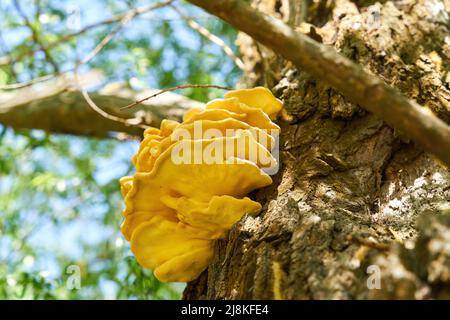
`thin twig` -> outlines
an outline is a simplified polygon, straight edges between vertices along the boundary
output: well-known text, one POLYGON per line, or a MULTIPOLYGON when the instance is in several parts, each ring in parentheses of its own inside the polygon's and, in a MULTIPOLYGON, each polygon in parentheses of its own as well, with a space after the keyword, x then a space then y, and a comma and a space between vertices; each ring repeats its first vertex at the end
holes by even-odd
POLYGON ((194 88, 214 88, 224 90, 234 90, 233 88, 216 85, 210 84, 201 85, 199 84, 189 84, 185 85, 181 85, 174 87, 164 89, 156 93, 142 99, 136 101, 130 104, 120 108, 120 110, 124 110, 135 106, 155 97, 167 92, 170 92, 175 91, 179 89, 194 88))
POLYGON ((136 12, 131 11, 121 19, 120 24, 116 28, 103 38, 101 42, 90 52, 85 56, 79 64, 77 64, 74 70, 75 80, 78 87, 82 95, 88 104, 92 109, 103 117, 110 120, 122 123, 129 126, 135 126, 144 129, 148 128, 148 126, 143 124, 135 123, 137 119, 126 119, 116 116, 110 114, 106 112, 101 108, 95 104, 95 103, 90 97, 88 93, 81 84, 79 80, 78 74, 78 70, 79 66, 87 63, 95 57, 113 38, 132 18, 136 16, 136 12))
POLYGON ((179 120, 184 112, 192 108, 203 108, 204 104, 173 93, 150 100, 142 107, 119 111, 119 108, 145 96, 152 94, 160 90, 149 89, 139 96, 132 90, 115 85, 116 89, 95 91, 90 90, 92 86, 98 87, 105 79, 99 71, 82 72, 79 68, 79 78, 82 85, 87 90, 90 97, 102 110, 112 115, 131 120, 131 125, 125 125, 121 122, 112 121, 98 114, 86 101, 76 84, 73 73, 67 76, 62 76, 46 83, 9 92, 0 93, 0 125, 13 128, 41 129, 49 132, 97 137, 116 137, 114 133, 123 132, 138 137, 142 137, 142 128, 137 127, 132 124, 144 124, 150 126, 158 126, 161 120, 168 117, 179 120), (71 115, 76 111, 76 122, 71 115), (35 121, 42 118, 48 121, 35 121))
MULTIPOLYGON (((171 0, 170 1, 160 2, 152 5, 131 10, 125 14, 116 17, 122 18, 119 21, 120 25, 108 34, 101 42, 96 45, 96 47, 87 54, 76 67, 57 73, 55 73, 32 79, 28 81, 24 82, 4 85, 0 85, 0 90, 10 90, 22 88, 27 87, 36 83, 47 81, 52 79, 62 74, 74 72, 76 68, 83 64, 86 64, 94 58, 112 39, 123 27, 135 17, 140 14, 166 6, 175 1, 171 0)), ((114 18, 115 23, 117 18, 114 18)))
MULTIPOLYGON (((79 36, 93 29, 100 27, 105 26, 119 22, 127 15, 133 12, 136 16, 144 14, 155 9, 155 4, 151 4, 150 5, 139 7, 118 15, 113 16, 109 18, 96 22, 86 26, 79 30, 62 36, 62 37, 43 46, 43 49, 48 50, 53 48, 61 44, 66 42, 72 38, 79 36)), ((36 50, 29 50, 31 51, 26 51, 20 54, 16 57, 10 57, 6 56, 0 57, 0 65, 5 65, 19 61, 24 58, 32 55, 36 53, 36 50)), ((176 0, 170 0, 156 4, 159 7, 157 8, 166 6, 174 2, 176 0)))
POLYGON ((182 19, 186 21, 186 22, 192 29, 196 31, 203 36, 220 47, 224 52, 236 65, 238 67, 243 71, 245 67, 243 62, 223 40, 217 36, 213 34, 208 30, 204 27, 199 24, 194 20, 190 17, 185 15, 180 9, 173 5, 170 5, 171 8, 179 14, 182 19))
MULTIPOLYGON (((142 16, 138 18, 141 20, 163 22, 185 22, 185 19, 180 17, 181 18, 157 18, 153 16, 145 17, 142 16)), ((198 20, 202 20, 206 21, 215 20, 216 18, 212 16, 201 15, 199 16, 190 16, 192 19, 198 21, 198 20)))
POLYGON ((54 74, 56 73, 46 75, 39 77, 37 77, 27 81, 9 84, 4 85, 0 85, 0 90, 13 90, 22 88, 30 86, 34 84, 47 81, 52 79, 60 75, 73 71, 73 69, 63 71, 58 74, 54 74))
POLYGON ((80 65, 85 64, 92 60, 114 37, 135 15, 132 13, 129 14, 124 16, 120 23, 121 24, 117 27, 106 36, 103 38, 101 42, 97 44, 95 48, 91 51, 81 60, 80 65))
POLYGON ((25 24, 28 28, 30 30, 32 39, 35 44, 39 46, 39 50, 43 52, 45 56, 47 61, 51 64, 55 72, 55 73, 59 73, 59 68, 57 64, 50 53, 44 46, 40 41, 39 36, 39 35, 26 14, 25 13, 19 3, 18 0, 14 0, 13 3, 16 10, 20 16, 24 21, 25 24))
POLYGON ((128 126, 133 126, 138 127, 144 129, 148 128, 149 126, 137 123, 136 122, 137 119, 126 119, 116 116, 110 114, 106 112, 95 103, 91 98, 86 90, 82 85, 79 79, 78 72, 77 68, 74 73, 75 82, 83 97, 91 108, 97 113, 101 115, 103 117, 112 121, 122 123, 128 126))

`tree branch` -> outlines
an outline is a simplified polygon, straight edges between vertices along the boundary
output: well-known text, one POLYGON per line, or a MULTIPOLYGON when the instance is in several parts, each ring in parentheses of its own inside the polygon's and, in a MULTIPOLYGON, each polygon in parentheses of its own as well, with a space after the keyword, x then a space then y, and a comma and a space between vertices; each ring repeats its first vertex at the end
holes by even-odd
POLYGON ((360 66, 341 55, 332 48, 321 44, 302 34, 296 32, 282 21, 257 11, 244 1, 232 0, 211 1, 207 0, 188 0, 192 3, 221 18, 295 64, 297 68, 307 72, 316 78, 333 87, 345 95, 347 99, 356 104, 377 115, 393 128, 397 128, 428 152, 432 153, 450 167, 450 127, 438 118, 428 109, 405 97, 396 90, 377 77, 367 72, 360 66))
POLYGON ((53 68, 55 73, 59 73, 59 68, 57 64, 50 53, 48 49, 44 47, 40 40, 40 36, 23 10, 18 0, 14 0, 13 3, 16 10, 22 19, 24 20, 25 26, 27 26, 31 33, 31 37, 33 41, 39 48, 39 50, 43 52, 45 56, 47 61, 51 64, 53 68))
POLYGON ((31 79, 31 80, 19 83, 8 84, 4 85, 0 85, 0 90, 6 90, 23 88, 39 82, 47 81, 52 79, 64 73, 75 72, 80 65, 86 64, 92 60, 113 38, 124 27, 135 17, 139 14, 151 11, 171 4, 175 0, 168 0, 168 1, 156 3, 146 7, 137 8, 133 10, 131 10, 124 14, 119 16, 122 18, 119 21, 120 25, 115 28, 103 38, 101 42, 97 44, 95 48, 88 53, 75 67, 69 69, 62 72, 57 72, 39 77, 31 79))
POLYGON ((206 38, 220 47, 224 52, 236 65, 238 67, 242 70, 244 70, 244 64, 242 61, 224 41, 220 38, 213 34, 207 29, 199 24, 194 19, 190 17, 185 15, 179 8, 173 5, 170 5, 171 8, 176 11, 179 16, 194 30, 206 38))
POLYGON ((124 110, 133 107, 158 96, 165 93, 175 91, 180 89, 193 88, 214 88, 224 90, 233 90, 233 88, 227 87, 211 84, 189 84, 185 85, 180 85, 173 87, 161 90, 151 95, 134 102, 135 103, 121 107, 120 110, 124 110))
MULTIPOLYGON (((87 103, 81 93, 77 91, 75 80, 62 75, 55 80, 6 93, 0 93, 0 124, 14 128, 41 129, 49 132, 99 137, 109 137, 115 132, 122 132, 136 136, 142 136, 142 129, 133 125, 129 125, 108 119, 94 111, 87 103)), ((137 94, 116 84, 107 87, 90 95, 93 101, 102 108, 104 112, 117 117, 128 119, 133 123, 154 126, 158 126, 162 119, 167 118, 176 120, 181 118, 182 114, 187 110, 194 107, 202 107, 203 104, 173 93, 167 93, 144 103, 136 108, 121 111, 119 108, 160 91, 155 89, 141 91, 137 94)), ((95 72, 80 76, 81 85, 87 86, 99 83, 100 77, 95 72)))

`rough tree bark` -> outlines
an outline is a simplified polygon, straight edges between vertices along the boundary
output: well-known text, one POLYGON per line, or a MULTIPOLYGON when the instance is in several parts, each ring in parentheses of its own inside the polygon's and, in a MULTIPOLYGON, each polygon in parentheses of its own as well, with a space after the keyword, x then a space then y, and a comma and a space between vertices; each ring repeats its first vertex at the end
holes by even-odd
MULTIPOLYGON (((321 83, 245 35, 240 33, 238 41, 246 67, 246 73, 242 80, 242 86, 267 85, 284 102, 285 112, 279 121, 282 128, 281 147, 281 168, 271 186, 252 195, 265 206, 258 217, 244 217, 230 232, 228 239, 217 242, 215 257, 209 268, 196 280, 187 285, 184 299, 297 299, 450 298, 450 171, 432 156, 424 152, 383 122, 345 99, 341 94, 321 83)), ((450 123, 450 0, 356 1, 341 0, 331 1, 253 0, 255 8, 284 20, 298 30, 334 48, 399 89, 402 93, 434 111, 446 124, 450 123)))

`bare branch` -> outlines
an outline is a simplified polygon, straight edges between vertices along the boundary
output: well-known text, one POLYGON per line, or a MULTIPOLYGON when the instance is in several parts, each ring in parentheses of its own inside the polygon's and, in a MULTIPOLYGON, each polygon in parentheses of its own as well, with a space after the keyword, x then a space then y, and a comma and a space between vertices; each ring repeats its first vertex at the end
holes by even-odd
POLYGON ((192 3, 221 18, 295 64, 297 68, 305 71, 344 94, 348 100, 359 105, 378 116, 392 127, 398 129, 427 151, 435 155, 450 167, 450 127, 438 118, 428 109, 405 97, 397 90, 387 84, 377 77, 365 71, 361 66, 354 63, 340 54, 332 48, 321 44, 294 30, 280 20, 262 13, 249 6, 246 1, 232 0, 213 1, 205 0, 188 0, 192 3))
POLYGON ((45 56, 47 61, 51 64, 53 68, 55 73, 59 73, 59 68, 57 64, 50 53, 49 50, 44 47, 39 38, 39 35, 29 19, 21 7, 18 0, 14 0, 13 3, 16 10, 20 16, 24 21, 25 25, 27 26, 31 33, 32 38, 34 43, 39 46, 39 50, 43 52, 45 56))
POLYGON ((0 90, 13 90, 22 88, 30 86, 34 84, 47 81, 53 79, 59 75, 62 75, 69 72, 74 70, 69 70, 67 71, 62 72, 59 74, 50 74, 39 77, 37 77, 27 81, 9 84, 4 85, 0 85, 0 90))
POLYGON ((199 24, 192 18, 185 15, 178 7, 171 5, 170 7, 178 13, 182 19, 186 21, 186 22, 191 28, 199 33, 206 38, 220 47, 224 52, 236 65, 238 67, 242 70, 244 70, 244 64, 242 61, 224 41, 199 24))
POLYGON ((160 8, 171 4, 174 0, 169 1, 161 2, 144 7, 135 9, 116 17, 120 17, 120 25, 118 26, 104 38, 102 40, 96 47, 87 54, 76 67, 64 71, 60 73, 55 73, 32 79, 26 82, 3 85, 0 85, 0 90, 7 90, 23 88, 37 83, 50 80, 56 77, 61 74, 66 73, 74 72, 81 64, 86 64, 94 58, 112 39, 123 27, 135 17, 140 14, 146 12, 160 8))
POLYGON ((215 88, 225 90, 233 90, 233 88, 225 87, 217 85, 209 84, 202 85, 196 84, 190 84, 186 85, 181 85, 174 87, 166 89, 161 90, 158 92, 139 100, 120 108, 120 110, 123 110, 131 108, 146 101, 156 97, 164 93, 179 90, 177 89, 194 88, 215 88))
POLYGON ((83 97, 86 101, 89 106, 96 112, 103 117, 107 119, 121 123, 127 126, 135 126, 139 128, 144 129, 148 128, 150 126, 139 124, 143 119, 126 119, 110 114, 106 112, 95 103, 91 98, 81 82, 79 78, 78 71, 77 73, 77 69, 74 74, 77 87, 78 87, 83 97))
MULTIPOLYGON (((130 14, 133 14, 133 17, 141 15, 153 10, 172 4, 176 0, 170 0, 162 2, 156 4, 152 4, 140 7, 134 9, 91 24, 86 26, 79 30, 65 35, 58 39, 43 46, 42 49, 49 50, 61 44, 62 43, 66 42, 72 38, 77 37, 93 29, 104 26, 117 23, 121 21, 124 17, 130 14)), ((0 57, 0 65, 5 65, 9 64, 14 63, 21 60, 26 57, 31 56, 36 53, 36 50, 29 50, 31 51, 26 51, 18 55, 17 57, 7 56, 0 57)))
MULTIPOLYGON (((75 78, 64 75, 45 83, 41 83, 28 87, 9 92, 0 93, 0 124, 14 128, 40 129, 54 133, 62 133, 96 137, 110 137, 112 132, 121 132, 138 137, 142 136, 142 128, 125 124, 106 118, 95 111, 86 102, 85 98, 77 89, 75 78)), ((158 126, 161 120, 165 118, 180 120, 184 112, 191 108, 198 107, 203 107, 203 104, 173 93, 168 93, 163 96, 155 98, 133 109, 121 111, 120 107, 160 91, 151 89, 136 93, 117 84, 112 84, 97 92, 90 93, 89 97, 96 105, 100 105, 105 113, 131 121, 151 126, 158 126)), ((91 72, 79 76, 80 83, 84 86, 90 86, 100 83, 103 77, 97 72, 91 72)))
POLYGON ((127 15, 124 16, 120 22, 119 26, 106 36, 102 40, 80 63, 80 64, 75 67, 74 74, 77 85, 84 98, 90 107, 96 112, 105 118, 114 121, 124 124, 128 126, 135 126, 144 129, 148 128, 148 126, 141 124, 138 118, 138 122, 136 122, 135 119, 126 119, 116 116, 110 114, 106 112, 101 108, 95 104, 95 103, 90 97, 88 93, 80 82, 78 74, 78 66, 87 63, 91 60, 113 39, 114 35, 118 33, 132 18, 134 13, 130 11, 127 15))

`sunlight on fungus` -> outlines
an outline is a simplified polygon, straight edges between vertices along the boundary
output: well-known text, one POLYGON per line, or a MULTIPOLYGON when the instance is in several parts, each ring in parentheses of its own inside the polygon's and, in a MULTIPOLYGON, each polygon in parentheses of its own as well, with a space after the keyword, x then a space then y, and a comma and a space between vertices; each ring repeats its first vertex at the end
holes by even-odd
POLYGON ((170 120, 161 121, 160 129, 150 128, 145 131, 143 140, 137 153, 132 160, 136 168, 136 175, 123 177, 120 181, 122 194, 125 202, 124 219, 121 230, 125 238, 130 242, 132 251, 140 265, 153 270, 156 277, 162 282, 188 282, 198 277, 207 267, 212 257, 214 240, 225 238, 229 229, 246 214, 257 214, 262 206, 246 196, 250 191, 270 185, 273 181, 263 169, 277 165, 276 160, 271 153, 280 129, 272 121, 283 106, 267 88, 259 87, 251 89, 237 90, 226 93, 225 99, 216 99, 207 104, 205 109, 192 109, 185 113, 182 123, 170 120))

